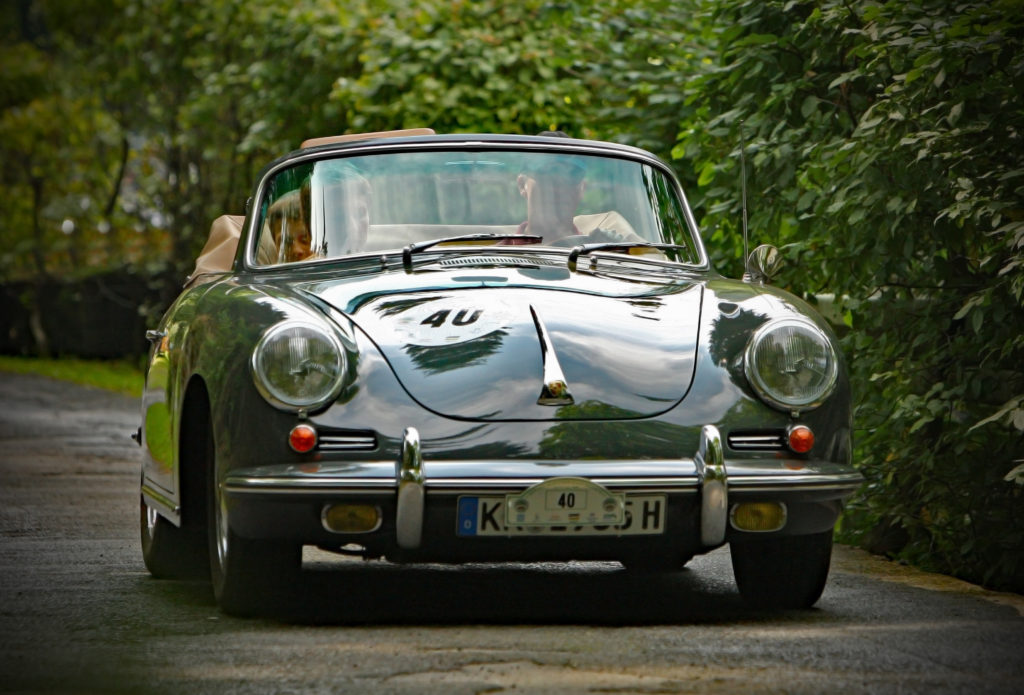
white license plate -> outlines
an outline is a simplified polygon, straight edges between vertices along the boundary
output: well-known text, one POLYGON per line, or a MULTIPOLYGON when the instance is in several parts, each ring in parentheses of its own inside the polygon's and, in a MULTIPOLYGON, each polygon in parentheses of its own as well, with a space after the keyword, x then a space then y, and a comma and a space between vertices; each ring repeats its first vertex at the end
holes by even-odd
POLYGON ((618 525, 575 524, 553 525, 548 524, 522 525, 508 524, 506 518, 507 500, 506 496, 459 496, 457 511, 457 535, 473 537, 480 536, 545 535, 594 536, 655 535, 664 533, 667 503, 665 495, 638 495, 625 495, 624 506, 624 522, 618 525))

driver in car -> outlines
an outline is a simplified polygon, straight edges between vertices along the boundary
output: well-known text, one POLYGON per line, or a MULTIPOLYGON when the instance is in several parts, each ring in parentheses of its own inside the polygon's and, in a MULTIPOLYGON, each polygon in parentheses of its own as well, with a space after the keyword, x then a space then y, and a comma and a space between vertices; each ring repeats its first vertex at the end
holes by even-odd
POLYGON ((519 192, 526 200, 527 218, 519 227, 517 233, 541 236, 544 242, 551 242, 560 238, 582 234, 574 223, 574 215, 582 199, 585 183, 585 171, 583 166, 566 157, 558 157, 555 161, 544 163, 542 167, 525 170, 517 176, 517 185, 519 192))
MULTIPOLYGON (((644 241, 621 215, 615 211, 586 215, 575 215, 582 200, 586 184, 584 158, 572 155, 551 155, 530 159, 517 178, 517 186, 527 205, 527 220, 519 225, 516 234, 541 236, 542 243, 558 245, 617 241, 640 242, 644 241)), ((535 243, 512 238, 502 243, 511 244, 535 243)), ((552 131, 545 134, 569 137, 558 131, 552 131)))

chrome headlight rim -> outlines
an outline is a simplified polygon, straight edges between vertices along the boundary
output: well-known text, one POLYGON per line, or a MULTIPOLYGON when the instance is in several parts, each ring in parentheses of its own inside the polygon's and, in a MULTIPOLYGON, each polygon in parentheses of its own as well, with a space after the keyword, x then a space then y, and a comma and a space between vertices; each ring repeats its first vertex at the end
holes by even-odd
POLYGON ((253 349, 250 361, 250 367, 256 389, 267 402, 277 409, 293 413, 314 412, 321 409, 336 399, 344 387, 348 361, 345 349, 339 337, 328 328, 312 321, 292 319, 279 322, 265 329, 253 349), (268 343, 275 339, 282 333, 297 328, 309 330, 318 334, 329 342, 338 360, 338 375, 330 389, 321 394, 316 398, 304 399, 300 401, 291 400, 275 390, 269 383, 261 367, 261 359, 268 343))
POLYGON ((748 342, 744 354, 744 371, 748 382, 761 400, 773 408, 790 413, 799 413, 820 407, 831 395, 838 383, 839 371, 839 358, 836 348, 825 332, 809 319, 794 317, 786 317, 768 320, 755 331, 748 342), (807 330, 818 339, 830 355, 828 372, 822 386, 812 395, 802 399, 786 400, 773 391, 771 387, 764 382, 757 368, 755 354, 760 344, 770 333, 784 327, 797 327, 807 330))

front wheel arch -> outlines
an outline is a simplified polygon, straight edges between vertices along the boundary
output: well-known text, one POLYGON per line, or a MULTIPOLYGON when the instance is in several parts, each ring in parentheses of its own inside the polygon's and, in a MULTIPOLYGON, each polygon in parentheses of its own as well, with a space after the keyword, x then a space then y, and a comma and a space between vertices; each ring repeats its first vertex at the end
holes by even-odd
POLYGON ((179 434, 178 476, 179 480, 179 498, 182 511, 182 527, 196 532, 205 532, 207 520, 206 486, 207 474, 206 469, 209 465, 208 447, 210 443, 210 399, 205 383, 200 377, 194 376, 189 383, 182 401, 179 434))
POLYGON ((204 384, 199 380, 192 380, 182 403, 178 453, 178 496, 181 513, 180 526, 176 526, 147 503, 144 496, 140 495, 140 525, 141 545, 144 563, 152 575, 158 578, 183 579, 201 579, 209 576, 208 555, 206 549, 206 505, 204 489, 209 429, 206 424, 209 418, 209 402, 204 384))

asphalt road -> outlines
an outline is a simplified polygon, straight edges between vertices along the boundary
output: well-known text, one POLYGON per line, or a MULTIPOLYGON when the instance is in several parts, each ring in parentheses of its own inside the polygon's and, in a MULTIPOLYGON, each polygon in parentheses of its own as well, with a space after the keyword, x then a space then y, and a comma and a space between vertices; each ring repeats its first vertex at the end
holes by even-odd
POLYGON ((0 373, 0 692, 49 693, 481 693, 512 692, 623 693, 1020 693, 1024 692, 1024 596, 990 593, 956 580, 920 573, 849 548, 837 547, 829 586, 815 610, 761 613, 744 607, 733 585, 727 550, 696 559, 682 573, 634 577, 614 563, 475 567, 397 567, 381 562, 329 562, 311 553, 293 598, 274 607, 274 618, 242 620, 221 615, 204 583, 156 581, 147 576, 139 554, 137 485, 139 449, 128 435, 137 425, 138 405, 131 399, 39 378, 0 373))

